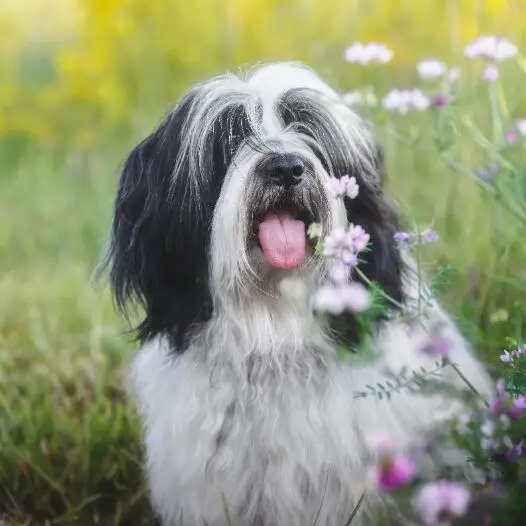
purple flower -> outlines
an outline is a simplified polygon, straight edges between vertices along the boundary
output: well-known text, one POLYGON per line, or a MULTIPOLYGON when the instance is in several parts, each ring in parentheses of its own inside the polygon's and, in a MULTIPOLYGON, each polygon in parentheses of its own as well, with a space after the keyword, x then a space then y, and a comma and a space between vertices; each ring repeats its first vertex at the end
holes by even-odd
POLYGON ((440 92, 433 97, 430 102, 430 107, 435 108, 441 108, 447 105, 451 102, 452 98, 451 94, 450 94, 446 92, 440 92))
POLYGON ((349 238, 349 242, 353 245, 356 252, 362 252, 367 246, 370 240, 370 236, 361 226, 357 225, 350 224, 349 229, 347 235, 349 238))
POLYGON ((393 89, 386 95, 382 101, 384 108, 391 111, 396 111, 403 115, 407 114, 411 110, 416 110, 421 111, 429 108, 430 104, 430 100, 418 89, 408 90, 401 90, 393 89))
POLYGON ((463 516, 467 512, 470 499, 470 493, 466 488, 458 483, 441 480, 436 482, 427 484, 421 488, 416 497, 414 504, 416 510, 426 525, 433 525, 446 524, 449 519, 463 516))
POLYGON ((329 276, 332 282, 337 285, 342 285, 348 282, 349 276, 349 267, 342 262, 340 261, 333 265, 329 271, 329 276))
POLYGON ((477 179, 478 179, 482 182, 487 183, 491 182, 499 171, 500 167, 496 162, 487 168, 474 168, 473 173, 477 179))
POLYGON ((359 191, 359 187, 354 176, 349 177, 348 175, 345 175, 340 178, 331 177, 329 181, 329 188, 331 193, 333 197, 337 198, 346 196, 351 199, 355 199, 358 195, 359 191))
POLYGON ((518 132, 523 136, 526 136, 526 119, 519 119, 516 124, 518 132))
POLYGON ((508 60, 516 56, 518 52, 518 48, 508 40, 491 35, 483 35, 465 47, 464 51, 467 58, 472 59, 478 59, 480 58, 500 62, 508 60))
POLYGON ((371 296, 365 287, 359 283, 353 282, 345 285, 333 285, 329 284, 322 287, 315 293, 313 301, 314 308, 318 311, 338 315, 345 311, 356 312, 361 312, 368 309, 371 304, 371 296))
POLYGON ((401 231, 394 233, 394 239, 400 244, 405 244, 410 241, 411 237, 411 234, 407 232, 401 231))
POLYGON ((439 238, 439 234, 436 232, 428 229, 422 232, 422 236, 425 241, 429 243, 433 243, 437 242, 439 238))
POLYGON ((490 402, 490 411, 493 415, 498 416, 505 415, 512 420, 515 420, 521 417, 526 410, 526 396, 520 395, 513 399, 505 390, 505 380, 500 378, 496 385, 497 390, 497 394, 490 402))
POLYGON ((431 356, 446 358, 450 356, 453 348, 453 344, 451 340, 442 337, 436 336, 431 336, 427 342, 422 346, 421 350, 422 352, 431 356))
POLYGON ((512 400, 510 409, 509 409, 507 414, 511 420, 516 420, 521 417, 526 410, 526 396, 520 395, 512 400))
POLYGON ((356 42, 345 50, 344 57, 347 62, 364 65, 369 65, 374 63, 385 64, 391 60, 393 55, 393 51, 387 47, 385 45, 373 42, 365 44, 358 42, 356 42))
POLYGON ((498 81, 500 74, 499 68, 496 66, 491 64, 486 66, 485 67, 482 74, 482 76, 483 80, 488 83, 494 83, 498 81))
POLYGON ((340 228, 336 228, 325 239, 323 252, 325 256, 334 256, 338 258, 345 264, 349 266, 356 266, 358 262, 357 256, 359 252, 363 251, 366 247, 371 237, 364 231, 362 227, 356 225, 350 224, 347 232, 340 228))

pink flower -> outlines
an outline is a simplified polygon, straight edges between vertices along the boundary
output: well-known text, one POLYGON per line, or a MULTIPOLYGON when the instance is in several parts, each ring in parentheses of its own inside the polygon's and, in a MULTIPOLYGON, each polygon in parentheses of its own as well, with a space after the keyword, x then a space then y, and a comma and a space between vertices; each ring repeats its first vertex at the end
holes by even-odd
POLYGON ((465 487, 457 483, 443 480, 432 483, 429 483, 421 488, 416 497, 414 504, 416 510, 426 525, 435 525, 447 523, 448 519, 464 516, 467 511, 470 500, 470 493, 465 487))
POLYGON ((507 144, 511 146, 511 145, 515 144, 518 138, 518 134, 517 133, 515 130, 509 130, 506 134, 506 140, 507 144))
POLYGON ((416 471, 415 466, 411 459, 402 455, 398 455, 394 453, 394 446, 390 437, 384 435, 380 435, 369 440, 370 445, 379 455, 379 461, 377 466, 370 471, 371 477, 381 490, 388 491, 393 490, 407 485, 413 478, 416 471))
POLYGON ((399 456, 397 457, 393 457, 389 460, 384 462, 381 468, 378 469, 378 484, 381 489, 386 490, 396 489, 407 485, 413 478, 416 470, 413 462, 407 457, 399 456))
POLYGON ((418 89, 408 90, 401 90, 393 89, 386 95, 382 101, 384 108, 391 111, 396 111, 404 115, 411 110, 418 110, 420 111, 429 108, 430 104, 430 100, 418 89))
POLYGON ((446 358, 450 356, 453 348, 453 344, 449 339, 437 336, 431 336, 426 343, 422 347, 420 351, 431 356, 446 358))
POLYGON ((359 191, 359 187, 354 176, 345 175, 339 178, 331 177, 329 181, 329 188, 331 193, 333 197, 337 198, 346 196, 351 199, 355 199, 358 195, 359 191))
POLYGON ((437 242, 439 238, 439 234, 437 232, 427 229, 422 232, 422 236, 425 241, 429 243, 433 243, 437 242))
POLYGON ((314 296, 313 303, 315 310, 332 314, 338 315, 345 311, 356 312, 361 312, 367 310, 371 304, 371 296, 365 287, 359 283, 354 282, 344 285, 325 285, 318 290, 314 296))
POLYGON ((485 82, 490 83, 494 83, 498 81, 500 74, 499 68, 497 66, 493 65, 490 64, 485 67, 483 71, 482 77, 485 82))
POLYGON ((483 35, 465 47, 465 54, 468 59, 476 59, 480 58, 500 62, 511 59, 516 56, 518 52, 518 48, 508 40, 491 35, 483 35))
POLYGON ((433 59, 427 59, 429 60, 424 60, 418 63, 416 67, 419 75, 423 80, 434 80, 442 78, 446 75, 447 71, 447 67, 445 63, 441 61, 433 59))
POLYGON ((364 65, 369 65, 374 63, 385 64, 389 62, 392 58, 393 54, 392 50, 385 46, 385 45, 373 42, 365 44, 358 42, 356 42, 346 49, 344 55, 345 60, 350 63, 354 63, 364 65))

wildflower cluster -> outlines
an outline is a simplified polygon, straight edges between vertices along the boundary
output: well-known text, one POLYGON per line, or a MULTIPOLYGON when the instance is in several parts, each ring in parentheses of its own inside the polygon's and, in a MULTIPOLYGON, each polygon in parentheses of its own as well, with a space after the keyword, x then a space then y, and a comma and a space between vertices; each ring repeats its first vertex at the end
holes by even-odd
MULTIPOLYGON (((359 263, 358 255, 367 248, 370 238, 369 234, 359 225, 350 224, 347 230, 336 228, 323 240, 321 253, 331 261, 328 282, 317 291, 314 298, 314 308, 319 311, 334 314, 340 314, 345 311, 360 312, 368 309, 371 304, 371 295, 362 284, 351 280, 351 272, 359 263)), ((331 178, 329 182, 329 191, 334 198, 343 198, 354 199, 358 196, 359 188, 355 178, 345 175, 340 178, 331 178)))
POLYGON ((473 60, 478 59, 484 60, 485 64, 482 74, 482 78, 488 83, 494 83, 500 78, 500 70, 497 64, 511 59, 517 55, 518 51, 518 47, 509 41, 509 40, 492 35, 483 35, 465 47, 464 52, 466 57, 473 60))
MULTIPOLYGON (((414 517, 422 525, 435 525, 448 526, 449 520, 466 515, 471 498, 470 491, 464 486, 458 483, 447 480, 437 480, 437 481, 425 483, 415 489, 411 498, 414 517)), ((415 464, 408 455, 396 453, 392 440, 387 435, 370 441, 372 448, 378 459, 376 465, 370 469, 370 480, 379 491, 393 492, 404 488, 414 481, 418 471, 415 464)))

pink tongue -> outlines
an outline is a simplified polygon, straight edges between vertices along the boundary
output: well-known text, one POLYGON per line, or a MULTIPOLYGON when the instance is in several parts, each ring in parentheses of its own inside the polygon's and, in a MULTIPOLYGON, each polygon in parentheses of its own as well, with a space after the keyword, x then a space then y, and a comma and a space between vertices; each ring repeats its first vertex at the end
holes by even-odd
POLYGON ((259 225, 258 236, 261 247, 267 260, 275 267, 283 269, 289 269, 297 267, 304 261, 306 249, 305 224, 301 221, 295 220, 288 212, 269 212, 259 225))

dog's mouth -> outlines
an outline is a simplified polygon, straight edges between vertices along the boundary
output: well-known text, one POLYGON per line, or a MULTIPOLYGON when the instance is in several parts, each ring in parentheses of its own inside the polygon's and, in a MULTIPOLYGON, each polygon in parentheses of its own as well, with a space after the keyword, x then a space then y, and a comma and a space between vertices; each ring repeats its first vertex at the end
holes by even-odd
POLYGON ((316 219, 312 213, 304 207, 289 201, 283 201, 256 215, 254 219, 254 235, 267 261, 276 268, 283 269, 291 269, 299 267, 305 260, 308 248, 313 246, 313 241, 309 239, 307 234, 308 228, 316 219))

